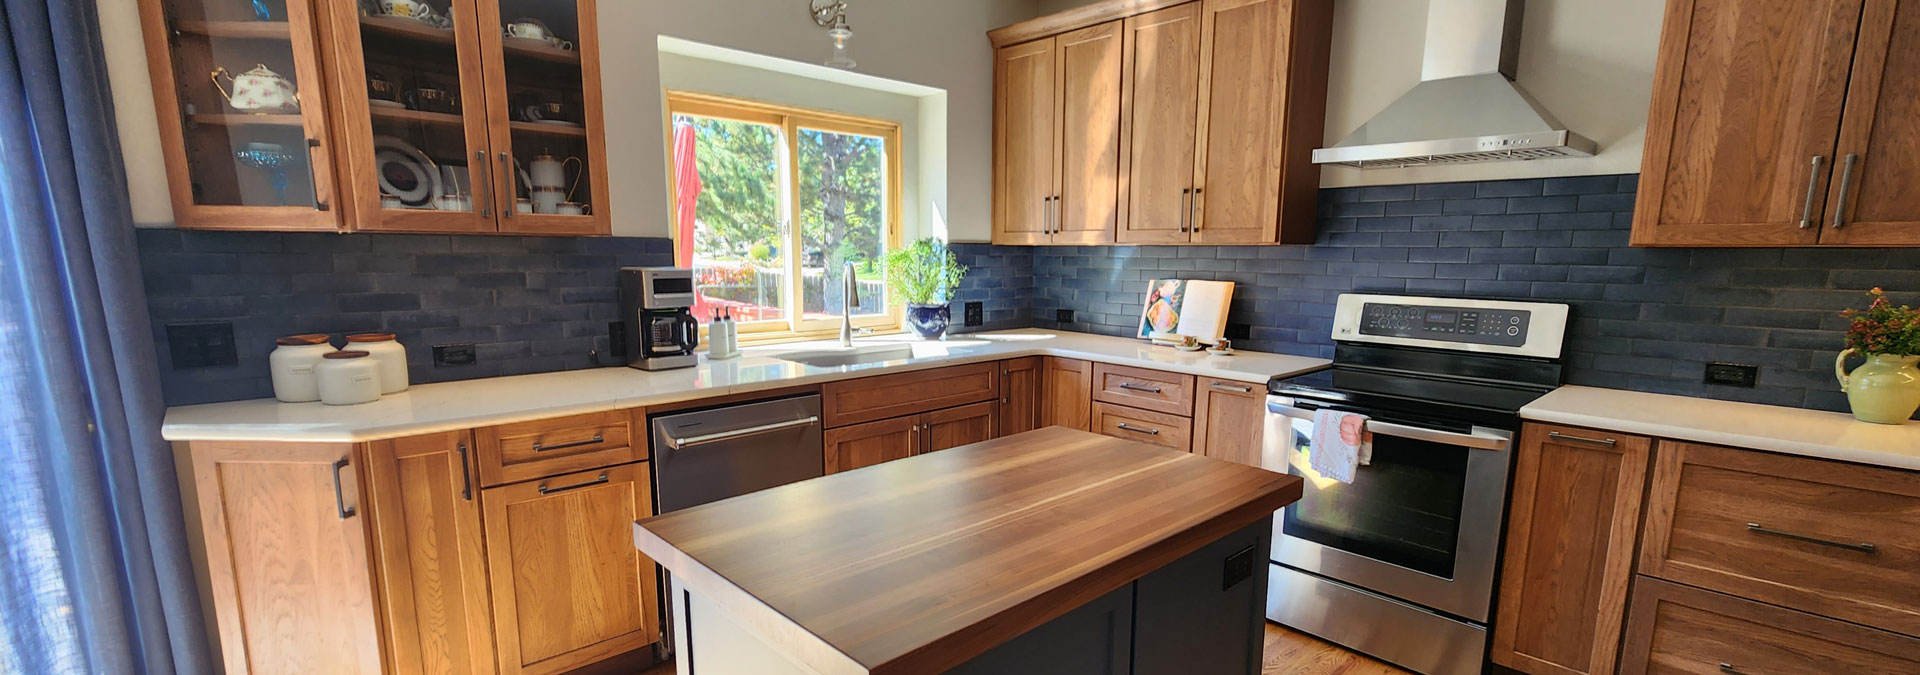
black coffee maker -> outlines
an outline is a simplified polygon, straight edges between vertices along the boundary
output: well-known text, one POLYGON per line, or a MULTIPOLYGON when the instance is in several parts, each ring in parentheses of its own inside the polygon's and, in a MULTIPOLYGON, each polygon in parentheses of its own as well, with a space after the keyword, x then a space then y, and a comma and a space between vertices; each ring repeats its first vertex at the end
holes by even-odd
POLYGON ((659 267, 633 267, 620 269, 619 284, 622 319, 625 325, 625 350, 631 367, 647 370, 661 370, 696 366, 699 362, 695 350, 699 342, 699 326, 690 309, 696 302, 692 272, 685 268, 659 267))

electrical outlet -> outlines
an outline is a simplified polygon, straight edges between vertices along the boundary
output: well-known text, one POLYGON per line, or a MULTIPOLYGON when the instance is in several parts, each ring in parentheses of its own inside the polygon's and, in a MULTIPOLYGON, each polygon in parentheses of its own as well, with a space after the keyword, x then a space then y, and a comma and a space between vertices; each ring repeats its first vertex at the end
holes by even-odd
POLYGON ((1758 366, 1752 365, 1715 362, 1706 365, 1704 380, 1704 384, 1735 387, 1752 388, 1756 386, 1758 366))
POLYGON ((1225 326, 1223 337, 1232 340, 1251 340, 1251 328, 1250 324, 1229 322, 1225 326))
POLYGON ((459 344, 437 345, 433 347, 433 363, 437 367, 474 365, 477 361, 477 351, 475 345, 471 343, 457 343, 459 344))
POLYGON ((964 308, 964 319, 963 326, 970 327, 982 326, 984 323, 984 308, 982 302, 975 301, 965 303, 964 308))
POLYGON ((170 359, 174 369, 207 368, 238 365, 237 354, 232 324, 227 322, 188 324, 167 324, 166 330, 170 359))
POLYGON ((1254 570, 1255 546, 1250 546, 1224 559, 1223 571, 1222 590, 1226 590, 1251 577, 1254 570))
POLYGON ((1075 311, 1071 309, 1056 309, 1056 320, 1058 323, 1069 324, 1075 322, 1075 311))
POLYGON ((626 357, 626 329, 624 321, 608 321, 609 349, 610 356, 617 357, 626 357))

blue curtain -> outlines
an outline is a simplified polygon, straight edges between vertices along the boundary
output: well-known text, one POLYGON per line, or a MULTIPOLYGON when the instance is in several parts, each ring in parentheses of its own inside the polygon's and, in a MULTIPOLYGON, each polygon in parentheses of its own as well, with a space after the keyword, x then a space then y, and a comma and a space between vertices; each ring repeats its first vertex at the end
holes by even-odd
POLYGON ((130 210, 93 0, 0 0, 0 214, 0 451, 0 673, 210 673, 207 639, 187 557, 182 512, 169 447, 158 435, 164 409, 158 389, 155 351, 135 252, 130 210))

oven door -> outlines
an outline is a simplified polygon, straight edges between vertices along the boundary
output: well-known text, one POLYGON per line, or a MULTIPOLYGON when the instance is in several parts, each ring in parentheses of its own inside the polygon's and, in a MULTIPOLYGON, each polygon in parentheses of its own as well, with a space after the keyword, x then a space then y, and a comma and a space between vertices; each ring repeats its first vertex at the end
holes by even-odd
POLYGON ((1320 476, 1307 462, 1317 402, 1274 394, 1268 397, 1262 467, 1305 478, 1303 497, 1275 517, 1272 558, 1278 563, 1480 623, 1488 621, 1504 509, 1513 433, 1474 426, 1467 433, 1370 420, 1373 443, 1371 464, 1359 467, 1351 485, 1320 476))

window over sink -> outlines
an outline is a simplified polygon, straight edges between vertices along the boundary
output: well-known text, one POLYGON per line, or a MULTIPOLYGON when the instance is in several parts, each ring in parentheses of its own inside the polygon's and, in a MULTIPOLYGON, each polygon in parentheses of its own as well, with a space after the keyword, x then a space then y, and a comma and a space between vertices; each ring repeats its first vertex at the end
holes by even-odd
POLYGON ((765 338, 835 332, 846 301, 843 266, 852 263, 858 291, 852 314, 855 326, 879 329, 899 326, 899 307, 889 297, 880 263, 883 254, 902 244, 900 123, 687 92, 668 92, 672 124, 669 151, 674 186, 673 214, 676 264, 694 269, 697 293, 694 315, 704 326, 718 310, 732 314, 742 332, 765 338))

